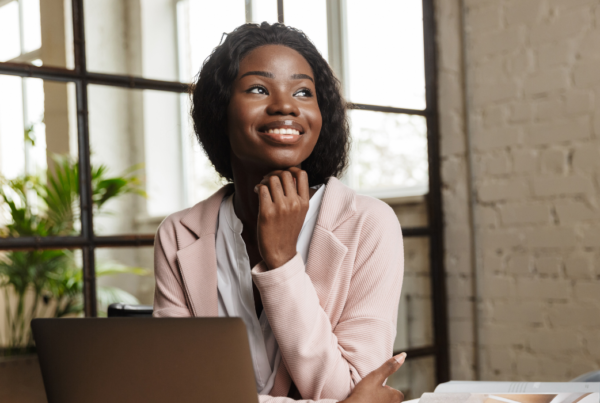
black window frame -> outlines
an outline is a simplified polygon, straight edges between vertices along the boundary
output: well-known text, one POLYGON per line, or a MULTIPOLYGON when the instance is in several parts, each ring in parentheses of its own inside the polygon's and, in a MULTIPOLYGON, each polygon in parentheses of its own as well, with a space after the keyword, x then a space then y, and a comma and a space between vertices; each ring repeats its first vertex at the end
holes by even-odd
MULTIPOLYGON (((84 312, 86 317, 97 317, 95 263, 95 249, 109 247, 133 247, 154 246, 154 234, 102 236, 95 236, 93 228, 93 213, 91 199, 90 148, 88 113, 88 84, 94 84, 141 90, 153 90, 187 94, 189 85, 179 82, 154 80, 133 76, 96 73, 87 71, 83 4, 85 0, 72 0, 72 9, 75 69, 71 69, 12 63, 0 63, 0 74, 36 78, 52 81, 75 83, 76 91, 81 221, 81 232, 80 236, 0 238, 0 250, 75 249, 81 249, 83 258, 84 298, 84 312)), ((442 206, 437 82, 436 31, 434 9, 434 0, 422 0, 426 95, 426 109, 419 110, 353 103, 348 106, 353 109, 424 116, 427 124, 428 159, 429 167, 429 189, 426 199, 429 225, 422 227, 403 228, 403 237, 428 237, 430 244, 430 267, 434 336, 433 345, 406 350, 409 360, 422 357, 435 356, 437 384, 449 380, 449 354, 447 308, 444 262, 443 215, 442 206)), ((284 23, 283 0, 277 0, 279 22, 284 23)))

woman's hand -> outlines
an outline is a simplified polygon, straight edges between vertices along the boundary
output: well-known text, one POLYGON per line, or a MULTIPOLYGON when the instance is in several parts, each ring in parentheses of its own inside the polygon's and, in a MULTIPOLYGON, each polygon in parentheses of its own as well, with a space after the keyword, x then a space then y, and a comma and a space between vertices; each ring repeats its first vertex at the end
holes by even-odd
POLYGON ((293 166, 287 170, 274 171, 268 174, 255 189, 259 196, 259 211, 257 227, 257 234, 259 251, 266 265, 269 270, 281 267, 295 256, 298 237, 303 225, 309 205, 309 194, 308 177, 306 172, 293 166))
POLYGON ((386 379, 399 369, 402 365, 406 357, 406 353, 402 353, 388 360, 380 367, 369 374, 358 383, 349 397, 339 403, 399 403, 404 400, 404 396, 401 392, 386 385, 382 386, 386 379))

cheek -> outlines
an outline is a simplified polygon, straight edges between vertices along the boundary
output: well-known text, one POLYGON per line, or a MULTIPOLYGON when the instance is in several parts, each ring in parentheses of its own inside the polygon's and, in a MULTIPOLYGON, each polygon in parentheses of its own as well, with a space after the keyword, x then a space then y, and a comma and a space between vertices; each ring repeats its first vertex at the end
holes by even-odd
POLYGON ((322 128, 322 116, 320 112, 320 109, 317 107, 314 111, 313 109, 310 119, 311 130, 313 131, 314 135, 314 142, 315 144, 318 139, 322 128))
POLYGON ((246 134, 252 122, 252 110, 234 98, 231 99, 227 112, 228 116, 227 121, 228 125, 227 129, 230 139, 234 139, 241 140, 246 137, 246 134))

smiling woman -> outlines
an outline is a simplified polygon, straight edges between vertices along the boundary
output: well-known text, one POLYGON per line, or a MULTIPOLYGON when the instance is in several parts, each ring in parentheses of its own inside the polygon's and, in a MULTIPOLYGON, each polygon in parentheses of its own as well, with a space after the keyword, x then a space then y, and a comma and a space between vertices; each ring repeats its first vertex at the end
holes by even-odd
MULTIPOLYGON (((340 94, 340 85, 329 65, 306 36, 295 28, 273 25, 264 24, 261 28, 250 23, 240 27, 226 38, 222 45, 216 48, 204 65, 192 90, 192 117, 196 135, 219 174, 228 180, 233 181, 229 136, 223 136, 231 123, 228 118, 235 119, 237 114, 244 115, 250 111, 237 109, 235 114, 230 114, 235 100, 243 95, 265 98, 255 99, 257 105, 274 99, 286 103, 280 91, 287 91, 286 96, 294 98, 294 102, 283 105, 284 111, 275 112, 277 116, 298 122, 309 118, 308 113, 312 116, 318 111, 322 117, 327 117, 322 122, 320 130, 314 130, 320 139, 304 161, 303 169, 307 172, 310 186, 322 184, 329 176, 340 176, 348 165, 349 143, 349 129, 345 103, 340 94), (302 116, 296 116, 297 110, 289 113, 286 109, 291 106, 304 109, 302 116), (271 57, 283 51, 286 57, 278 59, 276 64, 271 57), (265 74, 247 74, 258 72, 265 74), (281 86, 292 86, 286 89, 281 86)), ((270 109, 282 107, 280 105, 271 105, 270 109)))
POLYGON ((206 200, 166 218, 157 231, 155 247, 156 293, 154 303, 155 317, 216 316, 239 316, 246 324, 254 366, 256 386, 263 402, 288 401, 284 398, 345 400, 349 402, 400 402, 401 394, 393 389, 363 380, 392 356, 399 300, 404 268, 401 230, 393 210, 381 201, 357 194, 337 179, 346 169, 349 147, 349 134, 345 103, 332 70, 303 32, 280 24, 244 24, 226 37, 204 64, 192 91, 192 116, 196 135, 218 173, 230 183, 206 200))
POLYGON ((239 165, 238 159, 252 159, 269 172, 276 169, 285 169, 291 166, 299 166, 312 152, 321 132, 322 120, 317 99, 312 69, 308 62, 296 51, 283 45, 265 45, 253 51, 240 62, 239 78, 234 81, 228 110, 229 138, 232 149, 232 164, 234 168, 239 165), (253 136, 248 138, 247 134, 252 132, 253 136))

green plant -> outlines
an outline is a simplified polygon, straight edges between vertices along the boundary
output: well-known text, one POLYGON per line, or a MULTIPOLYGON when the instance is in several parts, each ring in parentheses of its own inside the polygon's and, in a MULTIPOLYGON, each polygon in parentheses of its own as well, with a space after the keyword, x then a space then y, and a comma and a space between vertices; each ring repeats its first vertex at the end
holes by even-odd
MULTIPOLYGON (((0 287, 4 290, 6 323, 5 329, 9 352, 15 352, 33 345, 28 322, 37 315, 58 317, 81 314, 83 309, 82 298, 83 282, 82 271, 77 263, 76 252, 69 250, 35 250, 31 251, 10 251, 0 255, 0 287), (11 293, 16 296, 15 303, 11 305, 11 293)), ((0 179, 0 201, 4 204, 9 223, 0 229, 0 235, 4 237, 43 236, 67 236, 76 234, 80 216, 79 201, 79 173, 77 161, 69 157, 55 156, 52 172, 43 181, 41 177, 30 175, 22 176, 12 180, 0 179)), ((132 167, 118 177, 109 177, 107 166, 92 166, 92 198, 95 215, 106 214, 106 202, 126 194, 136 194, 145 196, 140 179, 135 174, 139 166, 132 167)), ((100 311, 113 302, 139 303, 135 297, 117 288, 100 286, 96 288, 100 311)), ((97 262, 96 277, 125 273, 148 275, 147 269, 126 266, 110 262, 97 262)))

